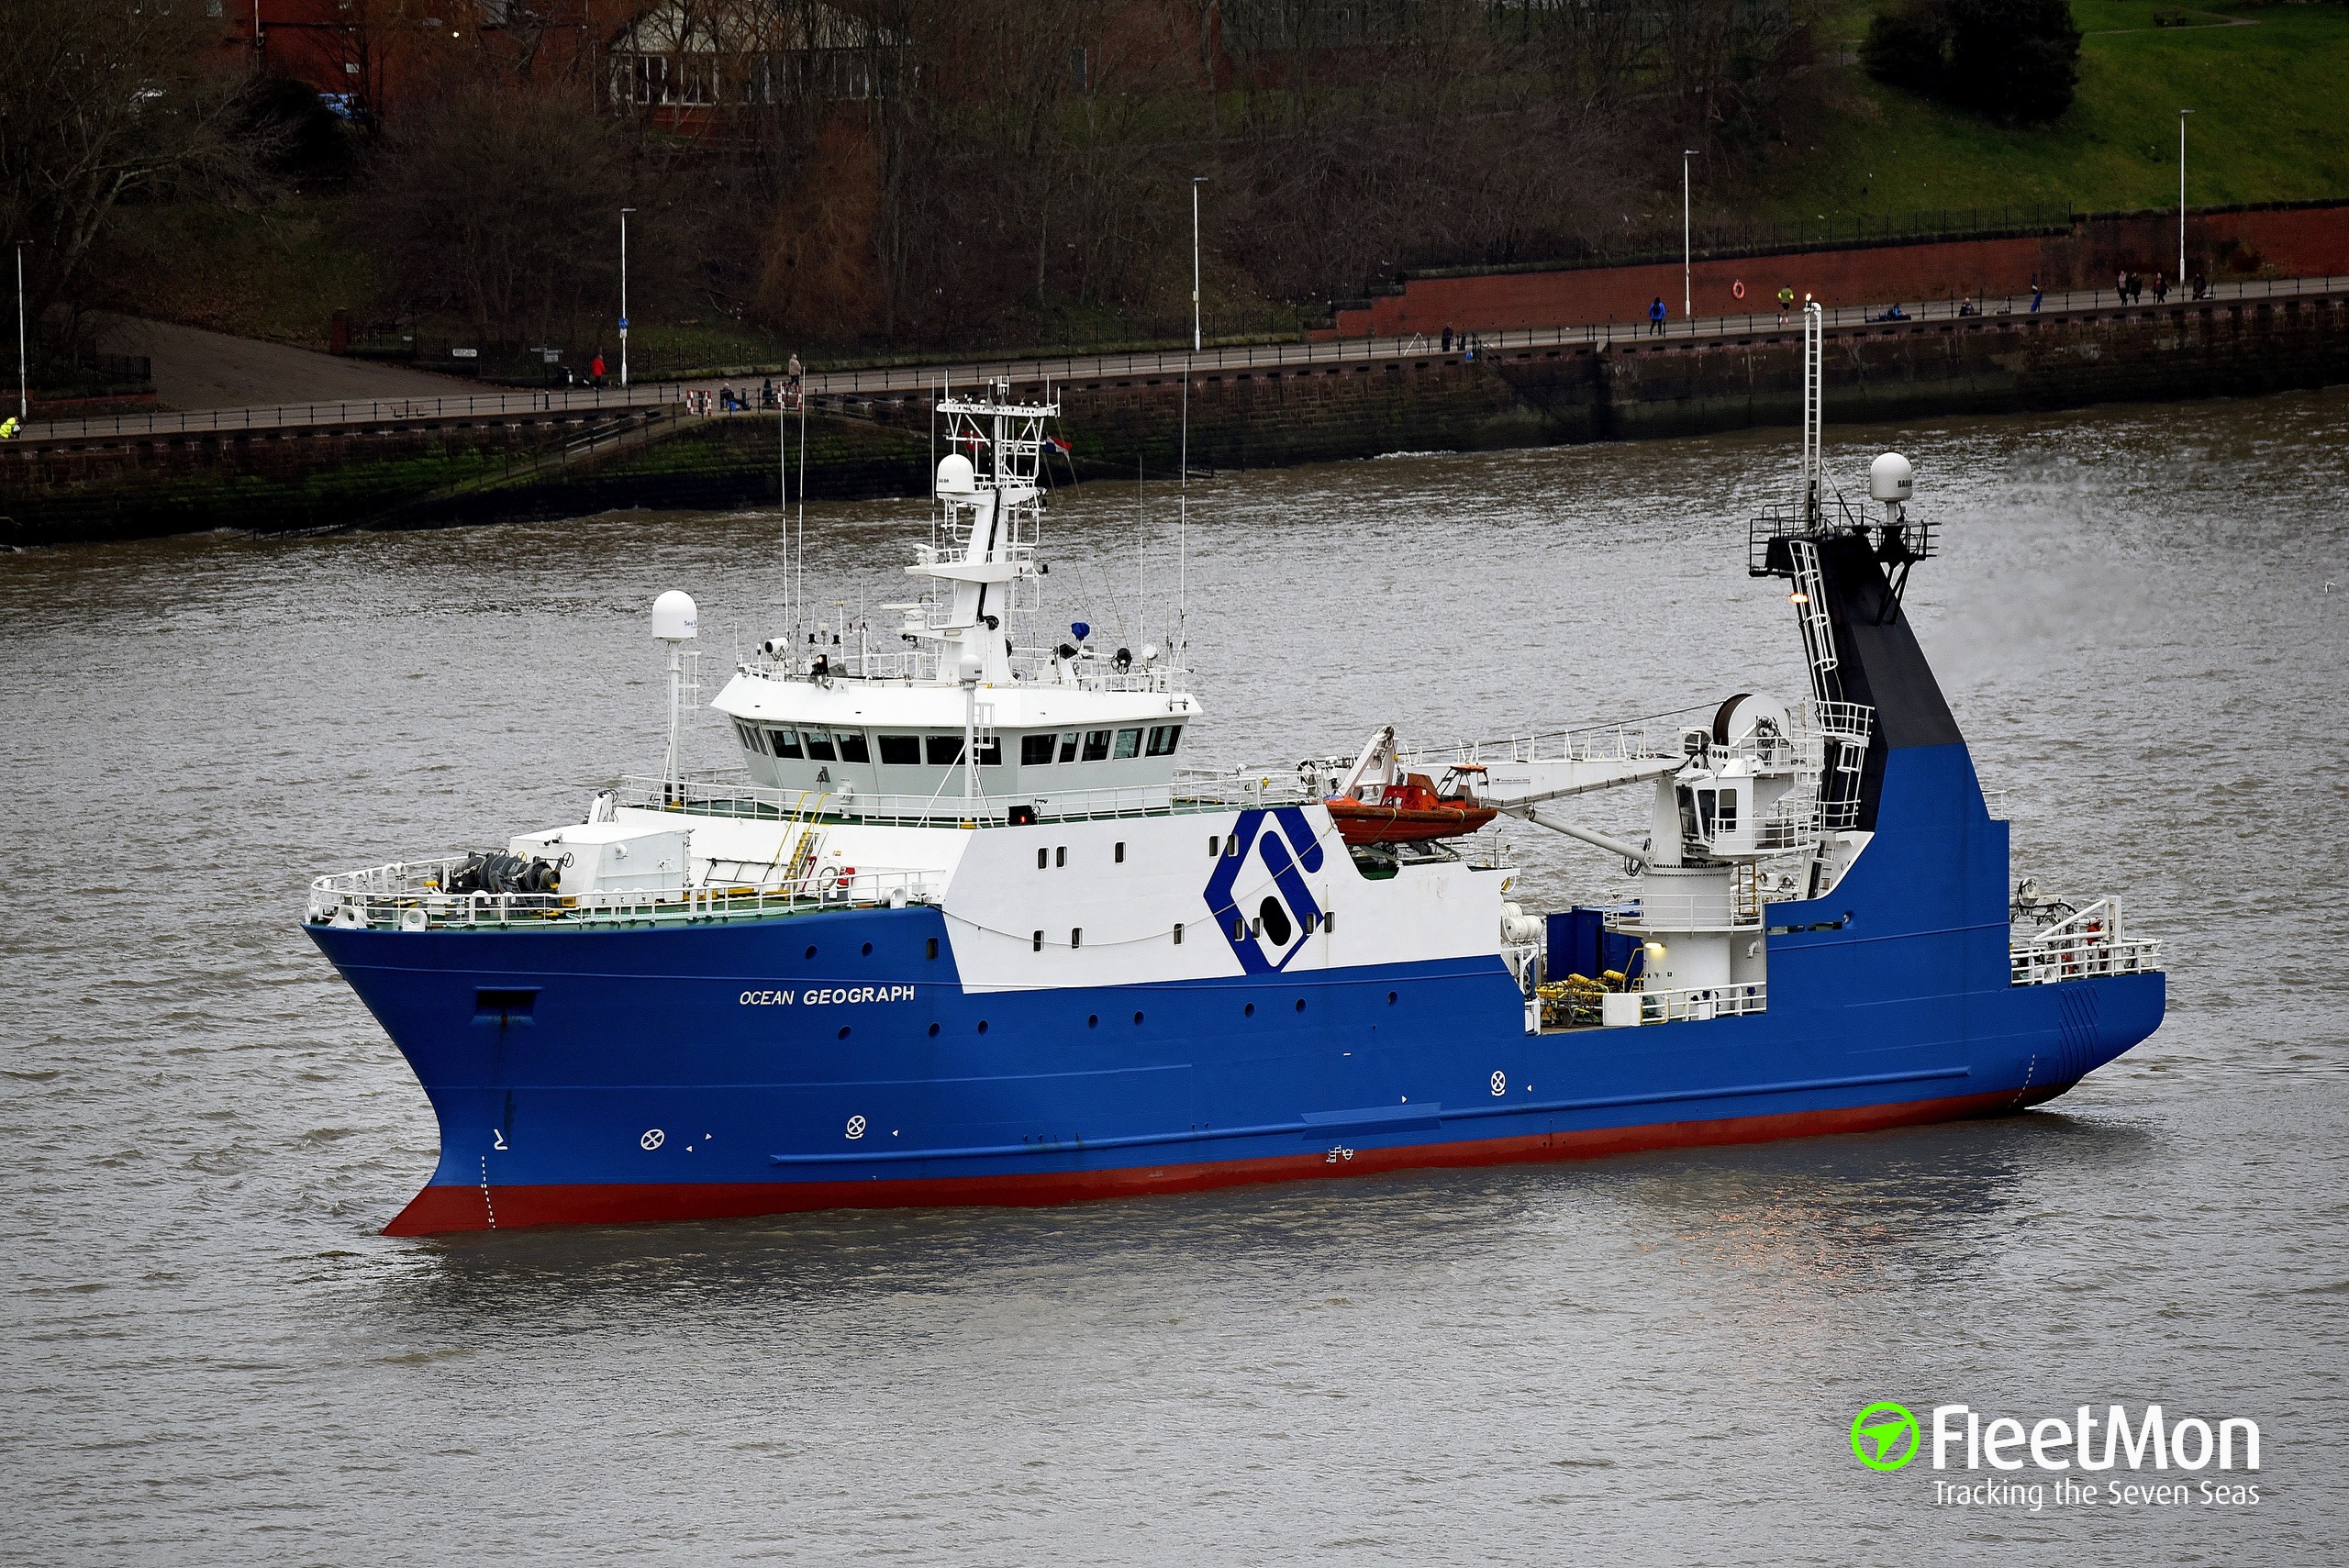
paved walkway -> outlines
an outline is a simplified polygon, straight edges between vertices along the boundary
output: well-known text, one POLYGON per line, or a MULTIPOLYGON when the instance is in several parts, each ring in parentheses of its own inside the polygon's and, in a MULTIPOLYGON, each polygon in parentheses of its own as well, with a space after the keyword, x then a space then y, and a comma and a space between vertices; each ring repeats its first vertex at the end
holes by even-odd
POLYGON ((266 406, 438 396, 462 390, 470 384, 402 366, 337 356, 288 345, 231 336, 180 325, 111 315, 100 320, 98 347, 102 352, 150 358, 159 405, 173 411, 204 411, 266 406))
MULTIPOLYGON (((191 335, 200 351, 217 342, 254 352, 238 363, 264 367, 273 355, 293 355, 285 373, 323 375, 322 386, 340 386, 343 376, 401 377, 400 389, 170 414, 114 416, 31 424, 22 437, 32 441, 273 428, 625 410, 681 402, 688 392, 710 392, 724 383, 756 397, 758 379, 737 377, 540 392, 468 392, 461 381, 179 328, 168 330, 191 335)), ((1422 336, 1413 336, 1085 356, 868 368, 807 374, 804 392, 817 401, 922 394, 942 386, 978 392, 985 382, 1080 384, 1152 375, 1269 370, 1369 361, 1464 356, 1422 336)), ((1966 307, 1949 300, 1905 303, 1899 319, 1887 322, 1882 306, 1833 307, 1824 312, 1829 331, 1887 333, 1959 320, 1988 322, 2035 314, 2043 321, 2114 316, 2349 293, 2349 276, 2225 283, 2202 303, 2177 293, 2158 307, 2151 298, 2123 306, 2110 288, 2047 295, 2034 314, 2028 295, 1987 298, 1966 307)), ((1661 333, 1651 333, 1645 322, 1510 329, 1477 334, 1484 349, 1496 353, 1564 346, 1636 350, 1781 339, 1802 330, 1798 313, 1782 327, 1774 309, 1747 315, 1666 320, 1661 333)), ((216 379, 224 389, 239 384, 225 368, 216 379)))

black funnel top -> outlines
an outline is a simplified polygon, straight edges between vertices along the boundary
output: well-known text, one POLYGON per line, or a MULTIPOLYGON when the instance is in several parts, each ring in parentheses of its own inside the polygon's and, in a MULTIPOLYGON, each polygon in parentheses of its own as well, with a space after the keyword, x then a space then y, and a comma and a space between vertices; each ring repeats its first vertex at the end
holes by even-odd
POLYGON ((1845 700, 1872 706, 1876 713, 1871 751, 1964 743, 1963 736, 1869 540, 1858 532, 1838 532, 1817 541, 1845 700))

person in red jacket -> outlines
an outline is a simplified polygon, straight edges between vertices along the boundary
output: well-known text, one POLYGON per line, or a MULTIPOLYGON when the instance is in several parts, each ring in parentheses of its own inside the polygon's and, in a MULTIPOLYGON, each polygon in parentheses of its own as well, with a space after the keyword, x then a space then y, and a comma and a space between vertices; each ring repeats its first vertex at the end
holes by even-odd
POLYGON ((598 351, 593 358, 589 368, 592 385, 600 390, 603 386, 606 375, 606 363, 602 355, 598 351))

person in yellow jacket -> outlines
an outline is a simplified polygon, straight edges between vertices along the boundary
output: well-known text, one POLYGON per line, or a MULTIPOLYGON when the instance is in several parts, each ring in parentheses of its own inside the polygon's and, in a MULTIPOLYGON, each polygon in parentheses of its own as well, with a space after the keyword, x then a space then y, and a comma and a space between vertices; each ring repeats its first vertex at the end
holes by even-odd
POLYGON ((1792 310, 1796 295, 1790 285, 1782 285, 1777 294, 1778 310, 1778 326, 1782 328, 1786 326, 1788 313, 1792 310))
POLYGON ((17 417, 12 416, 0 422, 0 440, 14 439, 19 431, 20 422, 17 417))

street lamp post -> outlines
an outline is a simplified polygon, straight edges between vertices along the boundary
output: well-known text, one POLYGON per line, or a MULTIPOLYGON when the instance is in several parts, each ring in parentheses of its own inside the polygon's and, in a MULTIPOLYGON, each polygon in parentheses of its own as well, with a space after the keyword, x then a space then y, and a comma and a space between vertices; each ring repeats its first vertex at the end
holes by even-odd
POLYGON ((1689 161, 1698 154, 1693 150, 1685 150, 1683 156, 1684 187, 1684 319, 1693 315, 1693 285, 1692 281, 1693 257, 1691 239, 1689 161))
POLYGON ((1192 295, 1194 312, 1194 352, 1199 351, 1203 346, 1200 320, 1201 302, 1200 222, 1198 186, 1210 177, 1196 176, 1190 180, 1194 237, 1194 284, 1192 295))
POLYGON ((20 401, 19 422, 28 422, 28 388, 27 339, 22 251, 26 242, 20 239, 15 242, 16 278, 19 350, 19 384, 20 401))
POLYGON ((2185 279, 2186 257, 2186 118, 2194 110, 2182 108, 2178 111, 2179 120, 2179 198, 2177 281, 2182 288, 2185 279))
POLYGON ((620 308, 618 325, 620 352, 620 381, 623 390, 629 385, 628 339, 629 326, 627 295, 627 217, 637 209, 623 206, 620 210, 621 223, 620 244, 620 308))

